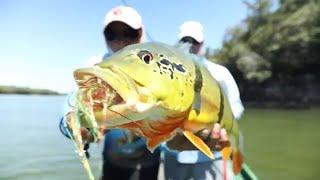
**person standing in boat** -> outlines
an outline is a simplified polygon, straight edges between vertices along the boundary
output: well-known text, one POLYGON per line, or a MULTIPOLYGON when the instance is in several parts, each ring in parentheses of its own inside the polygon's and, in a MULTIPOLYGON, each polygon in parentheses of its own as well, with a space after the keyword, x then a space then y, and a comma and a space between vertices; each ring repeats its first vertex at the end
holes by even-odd
MULTIPOLYGON (((146 142, 144 138, 138 137, 129 131, 124 129, 112 129, 105 132, 103 155, 103 165, 102 180, 118 179, 125 180, 156 180, 158 175, 158 170, 160 159, 160 149, 158 148, 152 153, 146 148, 146 142)), ((144 29, 141 16, 139 14, 135 9, 127 6, 119 6, 112 9, 106 14, 104 23, 103 32, 104 37, 107 47, 108 52, 101 58, 92 58, 89 63, 93 65, 102 61, 103 60, 107 60, 109 56, 127 46, 133 44, 144 42, 144 29)), ((89 134, 85 129, 82 129, 82 135, 84 139, 90 139, 89 134)), ((66 124, 62 122, 62 132, 65 132, 67 127, 66 124)), ((68 116, 65 116, 62 121, 66 121, 68 116)), ((88 144, 84 147, 88 149, 89 145, 88 144)))

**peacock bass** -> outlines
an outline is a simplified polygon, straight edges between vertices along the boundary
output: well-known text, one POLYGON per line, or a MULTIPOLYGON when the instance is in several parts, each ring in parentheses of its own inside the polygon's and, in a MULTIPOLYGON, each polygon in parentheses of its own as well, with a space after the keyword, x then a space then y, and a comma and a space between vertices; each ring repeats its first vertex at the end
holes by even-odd
POLYGON ((222 150, 223 160, 228 159, 232 152, 233 170, 235 174, 240 172, 243 161, 239 148, 239 131, 237 122, 234 120, 229 103, 216 80, 210 74, 204 65, 195 60, 197 57, 187 53, 180 49, 161 43, 145 43, 128 46, 91 68, 82 68, 74 71, 74 75, 78 88, 79 106, 81 111, 84 110, 86 115, 90 119, 89 123, 80 123, 82 127, 88 128, 96 140, 98 129, 126 128, 137 134, 146 138, 148 147, 151 151, 161 143, 169 140, 179 133, 184 135, 191 143, 210 158, 214 157, 209 147, 198 137, 194 133, 204 129, 212 129, 214 123, 220 123, 222 127, 226 129, 231 140, 231 147, 227 147, 222 150))

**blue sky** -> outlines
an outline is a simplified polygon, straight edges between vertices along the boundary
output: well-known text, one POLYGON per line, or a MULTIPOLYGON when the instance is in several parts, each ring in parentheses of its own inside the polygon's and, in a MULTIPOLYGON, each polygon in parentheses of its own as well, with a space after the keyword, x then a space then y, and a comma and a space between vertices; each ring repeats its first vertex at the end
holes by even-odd
MULTIPOLYGON (((91 57, 100 55, 106 52, 106 48, 102 33, 104 16, 107 11, 118 5, 122 5, 122 0, 73 0, 75 1, 67 0, 1 0, 0 7, 0 85, 8 85, 27 86, 37 88, 46 88, 63 92, 67 92, 71 90, 75 87, 72 74, 73 70, 78 67, 83 66, 91 57)), ((247 11, 246 7, 241 0, 228 0, 224 1, 220 0, 152 0, 126 0, 127 3, 135 8, 141 15, 147 30, 154 40, 172 44, 176 42, 179 27, 184 21, 191 20, 196 20, 202 23, 204 27, 206 47, 219 48, 226 30, 240 23, 247 16, 247 11)))

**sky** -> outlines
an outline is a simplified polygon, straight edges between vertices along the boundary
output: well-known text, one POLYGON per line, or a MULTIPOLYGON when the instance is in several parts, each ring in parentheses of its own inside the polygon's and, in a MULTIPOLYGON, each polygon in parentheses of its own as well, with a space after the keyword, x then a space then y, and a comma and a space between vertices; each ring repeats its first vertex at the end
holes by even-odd
POLYGON ((153 40, 163 42, 169 44, 174 44, 178 39, 179 26, 184 22, 190 20, 200 21, 204 27, 205 39, 205 45, 215 49, 221 47, 223 38, 227 30, 237 25, 247 16, 248 12, 246 7, 242 0, 149 0, 54 0, 0 0, 0 85, 6 85, 25 86, 33 88, 45 88, 65 93, 70 91, 75 88, 72 72, 78 67, 84 66, 89 59, 93 57, 99 56, 107 52, 106 47, 102 33, 104 17, 107 12, 112 8, 116 6, 121 5, 125 2, 136 9, 142 17, 144 25, 153 40))

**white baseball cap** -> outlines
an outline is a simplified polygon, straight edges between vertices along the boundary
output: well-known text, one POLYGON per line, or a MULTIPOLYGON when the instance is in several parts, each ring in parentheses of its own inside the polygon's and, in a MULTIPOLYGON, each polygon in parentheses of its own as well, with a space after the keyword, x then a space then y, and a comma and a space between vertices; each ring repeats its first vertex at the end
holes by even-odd
POLYGON ((134 9, 130 7, 126 6, 119 6, 112 9, 106 14, 104 22, 104 27, 105 27, 111 23, 111 22, 118 21, 122 22, 128 25, 132 28, 134 29, 138 29, 142 28, 142 19, 138 12, 134 9))
POLYGON ((179 39, 181 39, 188 36, 194 38, 197 42, 202 43, 204 40, 203 25, 202 27, 201 23, 194 21, 188 21, 184 23, 180 26, 180 28, 179 39))

